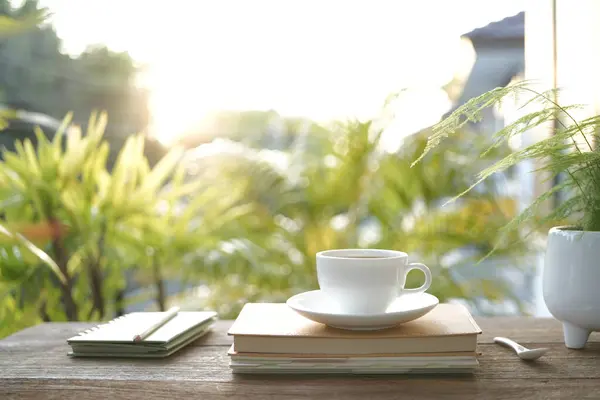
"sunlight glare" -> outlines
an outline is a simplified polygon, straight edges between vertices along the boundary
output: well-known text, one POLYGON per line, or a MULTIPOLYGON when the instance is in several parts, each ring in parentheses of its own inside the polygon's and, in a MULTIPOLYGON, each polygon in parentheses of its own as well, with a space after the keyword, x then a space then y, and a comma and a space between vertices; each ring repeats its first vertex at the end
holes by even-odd
MULTIPOLYGON (((348 117, 369 118, 376 114, 389 94, 402 88, 417 89, 443 86, 454 76, 461 63, 458 53, 460 34, 523 10, 523 0, 483 3, 476 0, 401 2, 376 0, 353 2, 338 0, 321 1, 223 0, 216 2, 172 0, 166 8, 163 3, 138 0, 91 0, 74 2, 65 0, 40 0, 56 11, 55 23, 67 50, 75 53, 91 42, 103 42, 117 50, 128 50, 138 61, 149 64, 151 71, 147 81, 152 94, 150 108, 154 134, 164 144, 172 143, 180 136, 198 129, 207 115, 217 110, 275 110, 285 116, 304 116, 319 122, 348 117)), ((407 115, 421 116, 422 124, 439 117, 439 107, 417 110, 408 103, 407 115)), ((418 106, 428 108, 427 100, 418 106)), ((440 104, 434 97, 431 103, 440 104)))

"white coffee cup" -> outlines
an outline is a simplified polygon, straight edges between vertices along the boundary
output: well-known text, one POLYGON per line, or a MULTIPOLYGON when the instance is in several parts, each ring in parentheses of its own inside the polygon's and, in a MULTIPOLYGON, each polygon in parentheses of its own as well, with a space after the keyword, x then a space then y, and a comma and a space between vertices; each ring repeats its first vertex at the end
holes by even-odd
POLYGON ((329 299, 335 303, 341 312, 356 314, 375 314, 384 313, 389 306, 401 295, 425 292, 430 286, 432 282, 432 276, 428 267, 420 263, 408 263, 408 255, 402 251, 371 249, 337 249, 319 252, 316 256, 318 282, 321 290, 329 299), (416 268, 425 274, 425 281, 423 285, 417 288, 405 288, 407 273, 416 268))

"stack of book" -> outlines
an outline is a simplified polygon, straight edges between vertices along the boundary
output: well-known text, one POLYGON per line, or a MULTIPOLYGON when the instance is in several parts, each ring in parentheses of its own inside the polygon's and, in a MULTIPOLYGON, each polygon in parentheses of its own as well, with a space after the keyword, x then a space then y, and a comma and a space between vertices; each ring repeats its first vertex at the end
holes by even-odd
POLYGON ((472 373, 479 364, 477 360, 477 337, 482 332, 465 307, 458 304, 440 304, 425 316, 392 328, 374 331, 352 331, 333 328, 310 320, 296 313, 285 304, 251 303, 245 305, 227 334, 233 336, 233 344, 229 351, 231 369, 235 373, 365 373, 369 374, 386 373, 472 373))

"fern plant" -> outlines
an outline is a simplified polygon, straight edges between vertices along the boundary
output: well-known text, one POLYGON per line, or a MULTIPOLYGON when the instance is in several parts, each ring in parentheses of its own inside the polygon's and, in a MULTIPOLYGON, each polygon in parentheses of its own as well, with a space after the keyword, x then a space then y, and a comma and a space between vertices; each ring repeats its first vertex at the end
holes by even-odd
POLYGON ((532 129, 556 121, 557 128, 547 137, 523 148, 512 152, 479 172, 474 183, 449 201, 458 199, 495 174, 501 173, 526 160, 534 161, 538 167, 534 172, 541 173, 550 180, 558 178, 559 183, 544 191, 501 229, 500 241, 492 251, 511 233, 527 228, 529 234, 554 225, 568 223, 573 229, 587 231, 600 231, 600 154, 595 146, 600 126, 600 115, 580 120, 574 117, 574 111, 583 108, 583 104, 561 105, 556 99, 559 93, 557 89, 541 92, 531 89, 531 81, 521 81, 508 86, 494 89, 470 100, 434 126, 424 151, 411 165, 414 166, 422 161, 424 156, 449 137, 454 135, 470 122, 479 122, 482 118, 482 111, 489 107, 501 107, 509 99, 523 104, 521 110, 534 108, 492 135, 492 143, 480 154, 484 156, 499 146, 532 129), (547 203, 559 192, 568 193, 568 199, 546 211, 547 203))

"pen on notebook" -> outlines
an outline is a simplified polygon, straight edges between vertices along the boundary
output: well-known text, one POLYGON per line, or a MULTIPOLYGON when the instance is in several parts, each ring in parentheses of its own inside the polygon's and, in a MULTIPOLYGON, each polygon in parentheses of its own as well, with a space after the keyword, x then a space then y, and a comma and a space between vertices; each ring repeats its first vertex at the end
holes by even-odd
POLYGON ((136 342, 142 341, 159 328, 164 325, 170 320, 178 314, 180 307, 173 307, 168 310, 164 312, 159 321, 158 321, 146 330, 145 331, 134 336, 133 341, 136 342))

